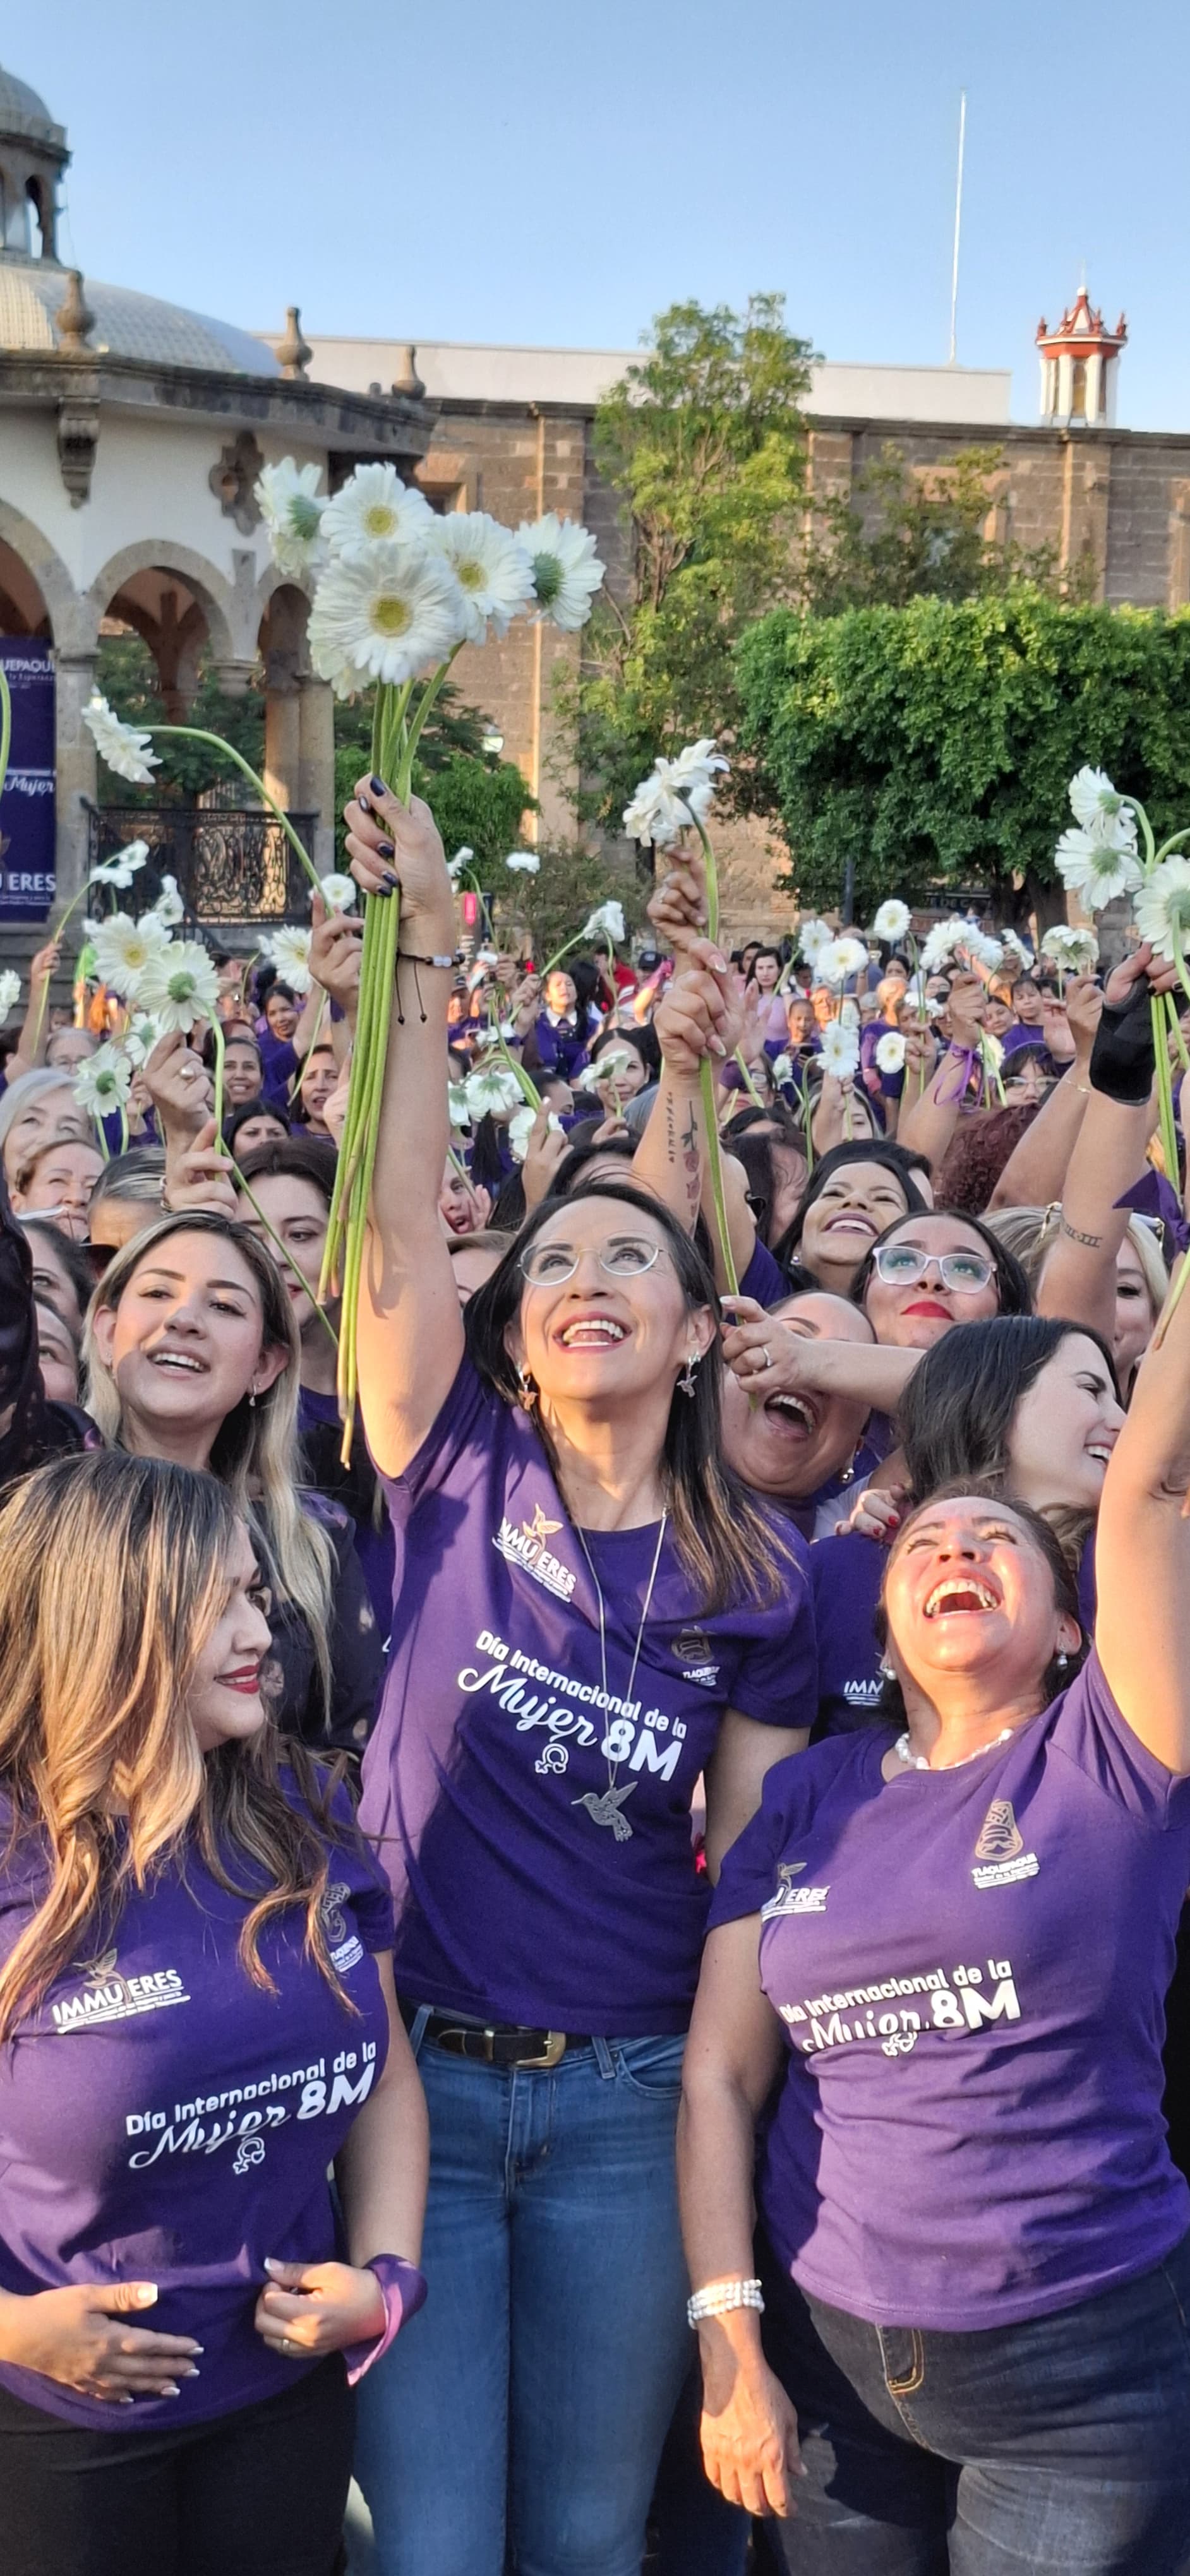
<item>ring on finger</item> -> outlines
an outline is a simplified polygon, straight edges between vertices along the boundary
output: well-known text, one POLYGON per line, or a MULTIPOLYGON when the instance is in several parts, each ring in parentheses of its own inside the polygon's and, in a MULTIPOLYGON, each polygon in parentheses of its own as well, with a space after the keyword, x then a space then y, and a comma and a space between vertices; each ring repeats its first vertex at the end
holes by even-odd
POLYGON ((295 2341, 287 2337, 282 2339, 281 2349, 287 2354, 292 2355, 300 2354, 302 2347, 295 2341))

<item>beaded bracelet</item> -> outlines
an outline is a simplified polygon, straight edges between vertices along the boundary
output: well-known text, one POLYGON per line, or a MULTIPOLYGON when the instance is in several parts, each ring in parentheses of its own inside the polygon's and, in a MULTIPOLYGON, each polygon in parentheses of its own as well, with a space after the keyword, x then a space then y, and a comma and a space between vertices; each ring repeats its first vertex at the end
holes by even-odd
POLYGON ((687 2317, 690 2328, 696 2327, 702 2320, 745 2308, 763 2313, 765 2303, 759 2278, 746 2279, 736 2276, 705 2285, 691 2296, 687 2304, 687 2317))

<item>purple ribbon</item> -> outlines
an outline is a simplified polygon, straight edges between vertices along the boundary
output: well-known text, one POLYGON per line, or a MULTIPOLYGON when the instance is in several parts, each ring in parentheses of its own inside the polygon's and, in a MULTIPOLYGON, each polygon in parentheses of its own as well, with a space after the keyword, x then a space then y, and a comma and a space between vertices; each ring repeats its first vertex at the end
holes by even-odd
POLYGON ((940 1089, 936 1095, 937 1105, 949 1105, 964 1098, 974 1075, 977 1053, 972 1049, 964 1049, 952 1042, 948 1049, 948 1058, 959 1060, 961 1071, 956 1087, 940 1089))
POLYGON ((1183 1255, 1190 1247, 1190 1230, 1176 1193, 1167 1177, 1151 1167, 1113 1203, 1115 1209, 1160 1217, 1164 1222, 1167 1242, 1183 1255))

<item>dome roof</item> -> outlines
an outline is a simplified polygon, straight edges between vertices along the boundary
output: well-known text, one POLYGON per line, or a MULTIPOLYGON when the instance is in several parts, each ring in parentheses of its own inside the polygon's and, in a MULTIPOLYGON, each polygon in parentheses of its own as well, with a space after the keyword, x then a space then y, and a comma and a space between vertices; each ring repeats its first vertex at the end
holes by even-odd
POLYGON ((33 136, 55 143, 64 139, 63 130, 56 123, 44 102, 31 86, 0 67, 0 133, 33 136))
MULTIPOLYGON (((84 296, 95 317, 87 342, 89 351, 137 360, 275 378, 282 372, 274 352, 251 334, 229 324, 129 289, 102 284, 84 277, 84 296)), ((67 272, 54 262, 0 258, 0 353, 55 351, 59 337, 53 318, 67 292, 67 272)), ((0 72, 0 102, 8 76, 0 72)), ((8 83, 21 91, 24 84, 8 83)))

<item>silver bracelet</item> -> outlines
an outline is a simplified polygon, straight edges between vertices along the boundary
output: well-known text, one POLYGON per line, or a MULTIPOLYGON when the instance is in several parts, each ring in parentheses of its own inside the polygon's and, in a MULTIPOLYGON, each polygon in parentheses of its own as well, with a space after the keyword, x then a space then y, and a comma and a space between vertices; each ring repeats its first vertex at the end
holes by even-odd
POLYGON ((759 2312, 765 2310, 760 2278, 746 2279, 736 2276, 707 2284, 690 2297, 687 2304, 688 2325, 694 2329, 702 2320, 746 2308, 759 2312))

